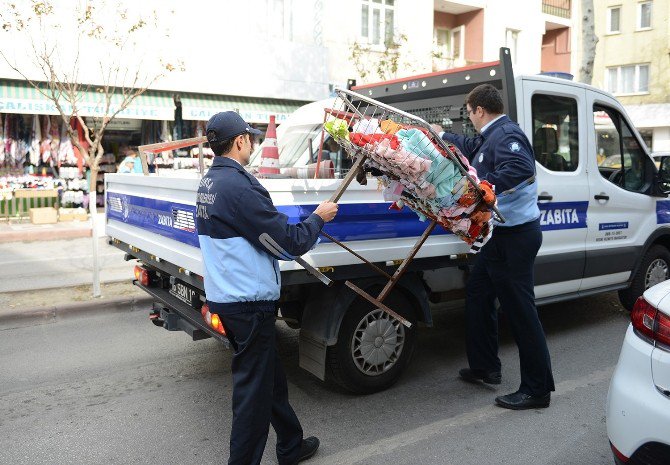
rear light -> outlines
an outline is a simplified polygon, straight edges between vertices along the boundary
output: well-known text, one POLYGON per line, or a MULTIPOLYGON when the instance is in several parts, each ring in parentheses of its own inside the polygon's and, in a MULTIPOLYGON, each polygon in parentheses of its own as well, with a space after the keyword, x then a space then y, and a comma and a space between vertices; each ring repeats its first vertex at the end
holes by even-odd
POLYGON ((631 313, 631 318, 632 324, 636 331, 651 342, 655 341, 666 346, 670 346, 670 316, 659 311, 645 300, 643 297, 639 297, 637 300, 631 313))
POLYGON ((139 266, 135 266, 134 271, 134 275, 136 280, 140 282, 141 285, 146 286, 144 287, 149 286, 151 280, 150 279, 150 275, 149 270, 143 267, 139 266))
POLYGON ((211 313, 207 304, 206 303, 201 306, 201 313, 204 319, 209 326, 220 334, 225 336, 226 332, 221 320, 218 314, 214 313, 214 314, 211 313))
POLYGON ((615 457, 622 463, 627 463, 630 459, 623 454, 610 442, 611 449, 615 457))

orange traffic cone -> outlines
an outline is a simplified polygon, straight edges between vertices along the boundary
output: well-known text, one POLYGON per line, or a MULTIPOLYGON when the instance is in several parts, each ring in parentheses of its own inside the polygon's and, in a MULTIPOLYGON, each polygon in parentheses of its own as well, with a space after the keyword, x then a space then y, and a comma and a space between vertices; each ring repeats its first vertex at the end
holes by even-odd
POLYGON ((276 129, 275 116, 271 115, 264 142, 261 154, 261 161, 259 169, 259 175, 275 175, 280 174, 279 163, 279 156, 276 135, 276 129))

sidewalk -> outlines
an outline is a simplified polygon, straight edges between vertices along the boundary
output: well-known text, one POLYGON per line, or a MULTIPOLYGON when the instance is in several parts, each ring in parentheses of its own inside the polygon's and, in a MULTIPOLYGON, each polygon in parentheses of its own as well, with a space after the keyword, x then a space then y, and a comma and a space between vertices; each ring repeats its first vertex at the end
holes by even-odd
POLYGON ((52 224, 35 225, 26 220, 23 222, 5 222, 0 223, 0 243, 24 241, 38 241, 90 237, 92 230, 90 221, 83 222, 75 221, 52 224))
POLYGON ((102 296, 98 298, 92 298, 91 285, 84 285, 51 289, 44 289, 27 292, 8 292, 0 293, 0 331, 39 324, 53 323, 63 318, 84 314, 95 315, 102 313, 126 312, 140 310, 150 311, 152 299, 144 291, 133 285, 129 278, 126 282, 106 283, 101 284, 102 296))
MULTIPOLYGON (((86 221, 71 221, 37 225, 31 223, 28 219, 7 221, 3 219, 0 223, 0 243, 15 242, 28 242, 91 237, 92 232, 92 228, 90 219, 86 221)), ((96 218, 100 238, 104 235, 105 216, 103 210, 99 209, 96 218)))

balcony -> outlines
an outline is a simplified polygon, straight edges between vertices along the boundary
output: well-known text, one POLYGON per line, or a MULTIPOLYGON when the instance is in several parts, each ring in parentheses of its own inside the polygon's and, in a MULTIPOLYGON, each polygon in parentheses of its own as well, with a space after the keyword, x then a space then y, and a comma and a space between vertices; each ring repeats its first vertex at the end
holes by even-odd
POLYGON ((542 9, 543 13, 551 15, 569 19, 571 16, 571 0, 542 0, 542 9))

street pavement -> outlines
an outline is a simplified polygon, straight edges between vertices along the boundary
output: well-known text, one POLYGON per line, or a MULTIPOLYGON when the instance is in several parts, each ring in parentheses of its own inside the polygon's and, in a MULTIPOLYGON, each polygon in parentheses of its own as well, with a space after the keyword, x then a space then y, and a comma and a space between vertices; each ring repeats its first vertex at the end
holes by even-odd
MULTIPOLYGON (((81 238, 24 242, 10 242, 0 243, 0 293, 6 292, 68 287, 92 283, 93 275, 92 241, 90 237, 81 238)), ((100 255, 101 282, 113 282, 133 279, 134 262, 124 262, 123 252, 116 248, 107 244, 107 238, 98 238, 100 255)))
MULTIPOLYGON (((514 412, 493 406, 494 396, 514 391, 519 383, 517 350, 503 322, 501 349, 504 382, 499 388, 467 384, 457 379, 457 370, 464 365, 463 309, 434 308, 435 328, 421 328, 414 361, 397 384, 385 392, 357 397, 320 381, 297 367, 297 332, 278 323, 280 354, 287 372, 291 399, 307 435, 318 435, 323 443, 317 455, 306 464, 470 464, 559 465, 568 464, 611 465, 613 461, 607 441, 604 410, 608 385, 629 320, 613 293, 603 295, 542 307, 540 313, 548 338, 557 386, 549 409, 514 412)), ((193 342, 183 333, 171 333, 151 325, 144 310, 104 315, 93 312, 51 323, 0 331, 0 464, 64 464, 141 463, 152 464, 223 463, 227 459, 231 417, 230 352, 212 340, 193 342)), ((274 464, 275 433, 271 430, 262 464, 274 464)))

